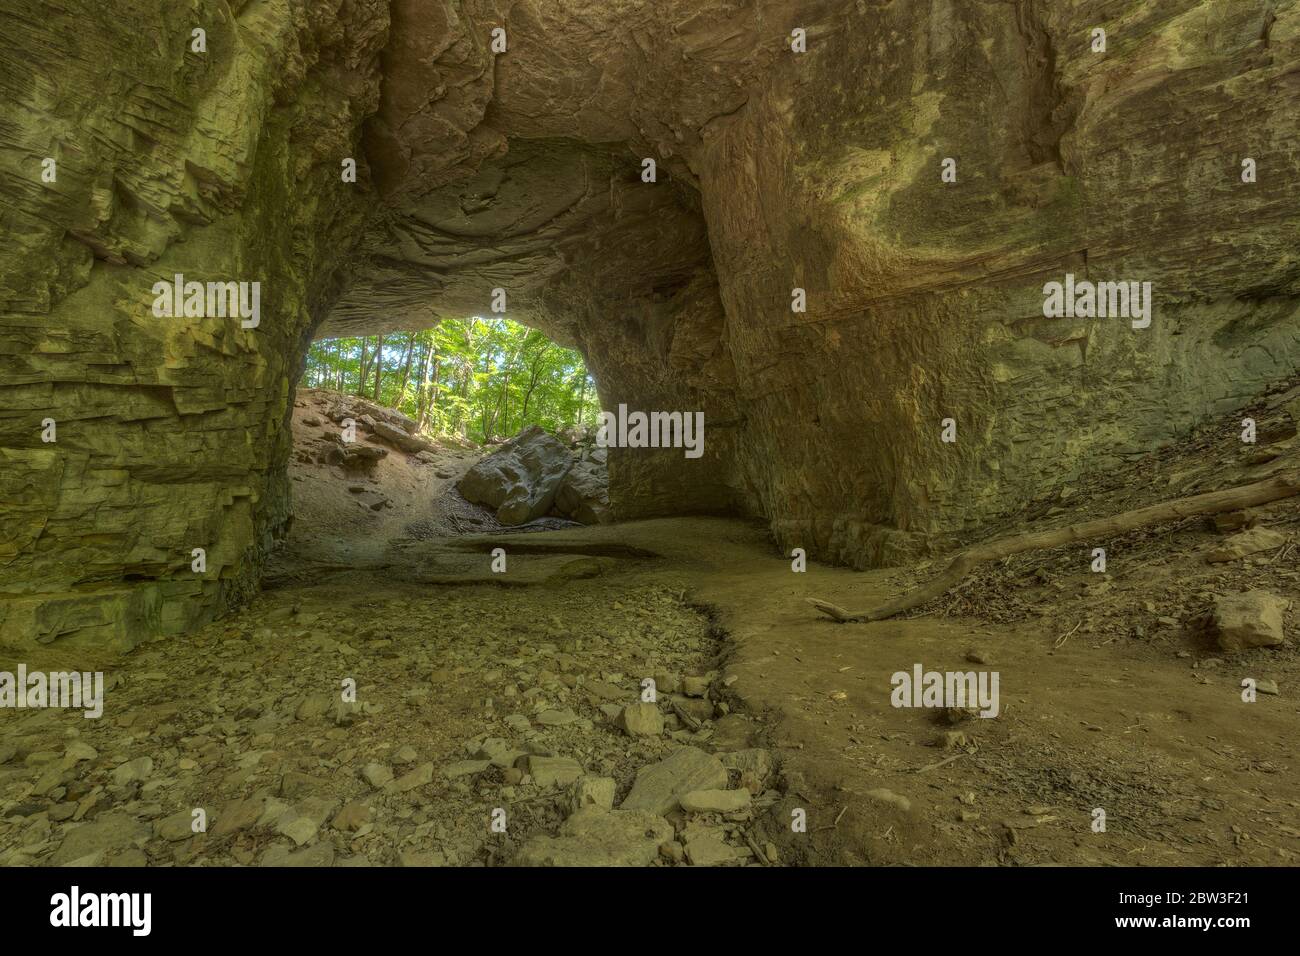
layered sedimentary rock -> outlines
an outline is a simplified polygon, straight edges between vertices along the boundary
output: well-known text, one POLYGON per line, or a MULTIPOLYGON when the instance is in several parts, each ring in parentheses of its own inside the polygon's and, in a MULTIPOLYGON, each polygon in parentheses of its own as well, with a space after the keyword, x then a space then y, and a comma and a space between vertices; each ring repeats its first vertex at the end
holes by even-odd
POLYGON ((0 630, 7 640, 134 640, 179 629, 244 593, 292 507, 283 481, 288 395, 309 337, 426 326, 443 315, 486 314, 501 288, 510 314, 585 352, 607 406, 706 412, 705 455, 689 460, 677 449, 611 449, 611 497, 616 516, 727 510, 766 517, 782 547, 804 545, 813 556, 864 567, 940 547, 1053 484, 1176 439, 1205 415, 1231 409, 1300 366, 1294 192, 1300 160, 1300 13, 1295 2, 953 2, 949 0, 392 0, 265 0, 187 12, 140 3, 46 7, 10 0, 3 6, 1 191, 7 242, 0 254, 0 486, 7 515, 0 536, 0 630), (159 319, 150 312, 151 284, 179 272, 200 280, 263 281, 263 322, 254 330, 227 319, 159 319), (1155 309, 1145 330, 1121 318, 1044 319, 1042 286, 1068 273, 1092 281, 1151 281, 1155 309), (41 181, 42 158, 58 160, 58 182, 41 181), (207 572, 190 570, 194 547, 207 548, 207 572), (192 52, 192 29, 206 28, 207 52, 192 52), (58 422, 58 442, 41 441, 43 419, 58 422), (357 182, 343 182, 339 164, 356 159, 357 182))
POLYGON ((122 645, 185 629, 255 588, 260 560, 289 517, 287 412, 313 317, 332 298, 340 247, 329 238, 360 229, 364 207, 357 192, 340 184, 340 157, 350 155, 364 117, 373 113, 379 100, 379 54, 387 38, 387 7, 379 2, 218 4, 190 9, 148 2, 46 4, 11 0, 0 6, 2 119, 0 126, 0 191, 5 241, 0 257, 0 633, 6 643, 67 639, 122 645), (178 274, 190 281, 259 282, 261 322, 248 329, 236 318, 156 317, 153 286, 178 274), (46 157, 54 161, 54 181, 42 180, 46 157))

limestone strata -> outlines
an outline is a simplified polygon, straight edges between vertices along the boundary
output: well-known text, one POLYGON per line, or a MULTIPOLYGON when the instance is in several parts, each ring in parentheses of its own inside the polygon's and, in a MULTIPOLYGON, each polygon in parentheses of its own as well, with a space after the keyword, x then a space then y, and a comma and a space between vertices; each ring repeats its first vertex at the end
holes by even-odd
POLYGON ((57 9, 0 11, 7 52, 0 64, 6 243, 0 254, 0 449, 5 520, 0 535, 0 629, 6 640, 133 640, 181 629, 244 594, 291 508, 285 481, 287 399, 309 337, 422 327, 444 315, 487 312, 492 288, 507 289, 510 313, 587 354, 605 406, 706 412, 706 455, 696 462, 672 450, 610 452, 610 506, 615 517, 721 510, 764 516, 781 546, 861 568, 944 546, 1047 487, 1174 440, 1207 414, 1230 411, 1300 366, 1294 195, 1300 152, 1300 10, 1295 0, 1266 4, 1187 0, 1135 3, 786 0, 772 5, 713 0, 266 0, 195 12, 130 0, 109 6, 76 0, 57 9), (263 281, 263 324, 253 331, 224 320, 157 320, 148 311, 152 283, 174 275, 263 281), (1125 321, 1044 319, 1041 286, 1069 273, 1086 280, 1152 282, 1153 325, 1136 331, 1125 321), (506 27, 509 51, 495 57, 487 46, 492 27, 506 27), (189 572, 191 548, 208 548, 207 574, 189 572), (195 26, 207 28, 208 53, 187 52, 195 26), (356 157, 360 181, 341 184, 339 162, 356 157), (39 180, 44 156, 59 160, 57 184, 39 180), (1243 156, 1257 159, 1258 182, 1240 181, 1243 156), (808 53, 789 50, 794 27, 807 30, 808 53), (40 442, 44 418, 58 421, 58 443, 40 442), (958 442, 939 442, 942 419, 956 420, 958 442), (807 290, 807 312, 790 311, 792 288, 807 290), (1095 26, 1108 30, 1104 54, 1088 47, 1095 26), (940 182, 941 160, 956 159, 956 183, 940 182), (658 160, 657 182, 640 180, 644 157, 658 160))
POLYGON ((290 394, 313 321, 335 294, 340 246, 329 237, 360 229, 363 206, 356 192, 339 188, 340 156, 351 155, 361 122, 379 103, 379 54, 387 40, 388 8, 380 2, 310 3, 284 0, 196 9, 144 2, 74 3, 58 5, 7 4, 0 14, 7 53, 0 69, 6 121, 0 125, 0 193, 6 240, 0 252, 0 631, 5 643, 67 639, 126 645, 159 634, 176 633, 240 598, 256 585, 258 566, 291 512, 285 478, 290 394), (179 273, 200 281, 261 281, 263 318, 257 329, 242 329, 237 319, 154 318, 152 286, 179 273), (189 52, 194 28, 206 29, 206 54, 189 52), (41 158, 56 160, 57 180, 41 182, 41 158), (56 421, 56 442, 42 442, 42 420, 56 421), (194 548, 206 550, 206 571, 191 571, 194 548))

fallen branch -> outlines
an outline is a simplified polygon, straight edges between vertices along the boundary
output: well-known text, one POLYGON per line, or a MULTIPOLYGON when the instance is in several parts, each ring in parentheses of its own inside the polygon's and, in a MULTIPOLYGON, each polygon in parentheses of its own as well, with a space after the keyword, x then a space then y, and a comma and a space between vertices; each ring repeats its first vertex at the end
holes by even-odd
POLYGON ((841 623, 883 620, 920 606, 944 594, 978 565, 1031 550, 1048 549, 1083 540, 1101 540, 1149 525, 1253 507, 1300 494, 1300 471, 1289 471, 1256 483, 1174 500, 1053 530, 1014 535, 978 545, 959 553, 943 571, 929 582, 896 599, 871 610, 852 611, 817 598, 807 599, 818 611, 841 623))

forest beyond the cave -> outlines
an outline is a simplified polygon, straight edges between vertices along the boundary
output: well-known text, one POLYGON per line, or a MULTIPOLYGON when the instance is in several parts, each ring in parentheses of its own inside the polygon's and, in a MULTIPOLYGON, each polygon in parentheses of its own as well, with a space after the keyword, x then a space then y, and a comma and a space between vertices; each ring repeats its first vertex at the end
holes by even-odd
POLYGON ((434 328, 419 331, 327 339, 314 342, 307 355, 303 384, 362 396, 411 416, 423 432, 484 442, 512 435, 533 423, 550 430, 592 427, 600 411, 595 386, 580 352, 556 344, 540 332, 506 318, 475 318, 445 320, 434 328))

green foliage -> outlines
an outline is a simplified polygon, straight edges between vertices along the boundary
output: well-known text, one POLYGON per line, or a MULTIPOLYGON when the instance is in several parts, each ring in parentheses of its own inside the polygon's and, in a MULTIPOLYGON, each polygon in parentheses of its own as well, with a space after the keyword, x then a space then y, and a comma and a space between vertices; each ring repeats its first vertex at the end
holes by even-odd
POLYGON ((309 350, 302 383, 364 396, 415 418, 426 432, 437 435, 454 435, 481 442, 492 437, 509 437, 527 425, 538 424, 550 430, 573 426, 594 426, 600 413, 594 385, 580 353, 556 345, 541 333, 507 319, 474 317, 464 320, 443 320, 437 327, 419 332, 317 340, 309 350), (375 354, 380 354, 377 382, 375 354))

